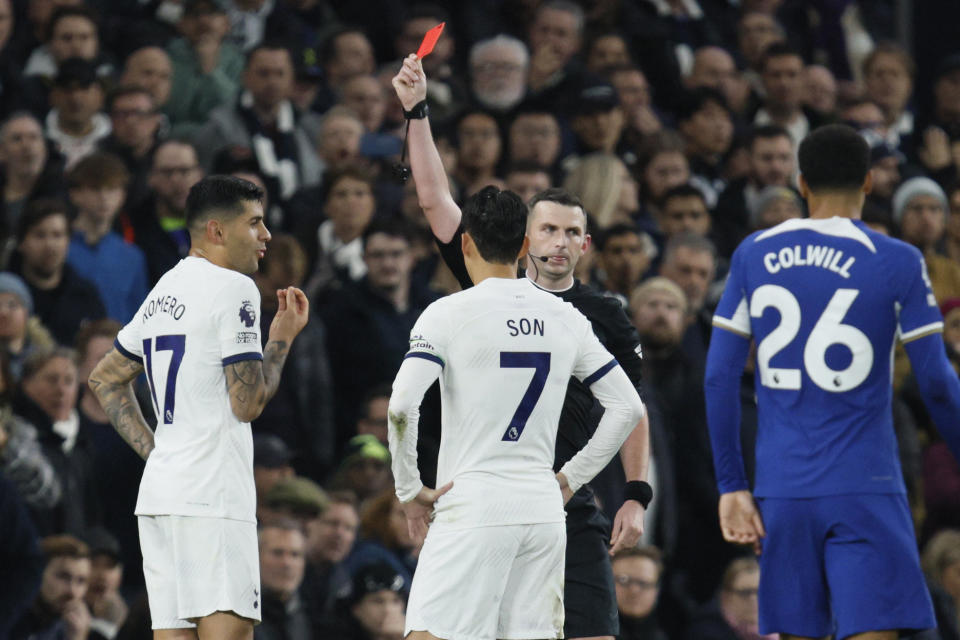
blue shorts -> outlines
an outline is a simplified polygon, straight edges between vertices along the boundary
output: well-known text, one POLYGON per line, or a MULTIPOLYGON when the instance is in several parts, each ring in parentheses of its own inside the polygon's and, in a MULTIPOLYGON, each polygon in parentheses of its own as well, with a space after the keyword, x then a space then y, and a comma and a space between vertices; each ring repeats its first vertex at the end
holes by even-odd
POLYGON ((766 532, 760 559, 759 624, 762 635, 776 632, 809 637, 821 637, 833 634, 839 639, 867 631, 932 628, 936 625, 930 596, 920 567, 917 546, 906 496, 897 494, 864 494, 806 498, 758 498, 766 532))

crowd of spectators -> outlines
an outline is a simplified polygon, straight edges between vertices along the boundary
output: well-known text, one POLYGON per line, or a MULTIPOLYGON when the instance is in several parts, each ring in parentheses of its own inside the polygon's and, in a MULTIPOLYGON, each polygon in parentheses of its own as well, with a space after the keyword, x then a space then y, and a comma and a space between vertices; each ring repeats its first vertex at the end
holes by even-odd
MULTIPOLYGON (((0 0, 0 568, 0 638, 135 639, 150 637, 134 508, 143 461, 117 436, 86 384, 87 376, 160 276, 190 251, 183 216, 190 187, 211 172, 236 175, 264 187, 271 244, 254 280, 261 291, 263 336, 277 310, 271 291, 292 284, 307 290, 314 313, 290 351, 278 393, 253 424, 264 621, 254 632, 258 640, 396 639, 402 636, 404 601, 418 557, 393 491, 386 437, 387 401, 415 319, 434 300, 459 288, 438 254, 412 185, 395 178, 403 147, 403 114, 389 81, 431 26, 448 23, 433 53, 425 59, 431 125, 457 201, 492 183, 524 197, 561 185, 585 202, 593 244, 577 266, 578 277, 621 301, 643 339, 645 400, 651 415, 653 500, 641 546, 614 558, 623 638, 757 639, 756 598, 759 568, 747 551, 722 542, 701 387, 712 316, 732 252, 747 234, 806 214, 797 190, 797 146, 807 132, 826 122, 846 122, 861 131, 872 147, 873 187, 862 215, 866 225, 919 247, 945 321, 945 348, 960 367, 960 48, 960 10, 952 1, 760 0, 459 1, 355 0, 0 0), (903 7, 914 8, 911 32, 902 30, 903 7)), ((903 469, 943 640, 960 639, 960 468, 932 427, 901 349, 896 355, 894 415, 903 469)), ((425 484, 432 485, 439 405, 435 388, 425 400, 420 458, 425 484)), ((749 474, 757 419, 751 366, 742 381, 742 437, 749 474)), ((596 480, 608 514, 616 512, 620 480, 615 469, 596 480)), ((150 393, 141 387, 139 400, 152 420, 150 393)))

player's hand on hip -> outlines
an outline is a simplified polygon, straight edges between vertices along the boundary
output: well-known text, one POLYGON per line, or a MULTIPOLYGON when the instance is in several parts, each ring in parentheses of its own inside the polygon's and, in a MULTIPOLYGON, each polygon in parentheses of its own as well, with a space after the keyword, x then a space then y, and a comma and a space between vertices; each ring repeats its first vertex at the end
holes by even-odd
POLYGON ((758 554, 760 550, 760 539, 766 536, 761 516, 750 491, 742 490, 720 495, 719 510, 720 526, 725 540, 739 544, 752 544, 758 554))
POLYGON ((416 54, 410 54, 404 60, 401 68, 397 75, 391 80, 403 108, 408 111, 426 98, 426 80, 421 61, 417 58, 416 54))
POLYGON ((563 499, 563 504, 566 505, 574 495, 574 492, 570 489, 567 478, 563 474, 558 472, 556 475, 556 478, 560 486, 563 499))
POLYGON ((445 485, 436 489, 431 489, 427 487, 423 487, 414 499, 401 505, 407 520, 409 534, 415 546, 421 545, 425 539, 434 505, 437 499, 449 491, 454 484, 450 482, 445 485))
POLYGON ((303 291, 295 287, 277 290, 278 304, 278 310, 271 324, 269 339, 274 340, 282 340, 291 342, 306 325, 309 318, 309 302, 303 291))
POLYGON ((644 531, 644 521, 645 509, 637 500, 626 500, 616 514, 610 542, 611 547, 609 552, 611 556, 622 550, 635 547, 638 543, 644 531))

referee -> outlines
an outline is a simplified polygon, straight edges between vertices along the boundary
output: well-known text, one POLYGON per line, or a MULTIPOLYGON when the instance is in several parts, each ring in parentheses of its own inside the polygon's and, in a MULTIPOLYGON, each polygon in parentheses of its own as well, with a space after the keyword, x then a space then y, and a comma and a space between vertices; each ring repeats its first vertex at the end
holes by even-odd
MULTIPOLYGON (((618 510, 611 533, 610 522, 595 505, 592 489, 584 485, 567 504, 567 542, 564 596, 566 612, 564 634, 566 638, 611 639, 619 633, 618 614, 610 556, 617 551, 637 545, 643 530, 643 516, 653 494, 646 480, 649 454, 647 417, 643 418, 620 450, 626 477, 623 506, 618 510)), ((635 386, 640 387, 640 338, 617 301, 581 284, 573 276, 575 265, 589 244, 583 207, 575 197, 557 188, 537 194, 531 202, 527 233, 530 241, 527 276, 537 285, 572 304, 591 321, 595 334, 621 365, 635 386)), ((443 258, 464 289, 473 285, 464 264, 461 246, 460 211, 450 194, 448 181, 430 131, 426 105, 426 80, 420 61, 413 54, 404 61, 404 68, 417 78, 412 85, 395 76, 393 83, 409 123, 408 140, 411 164, 420 203, 429 222, 443 258)), ((590 390, 576 379, 571 379, 561 415, 556 446, 555 471, 584 446, 596 427, 600 414, 590 390)))

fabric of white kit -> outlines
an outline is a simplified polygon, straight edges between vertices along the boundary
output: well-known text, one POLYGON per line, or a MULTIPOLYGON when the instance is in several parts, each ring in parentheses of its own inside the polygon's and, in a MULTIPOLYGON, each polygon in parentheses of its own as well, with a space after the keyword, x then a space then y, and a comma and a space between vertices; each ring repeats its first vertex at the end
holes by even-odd
MULTIPOLYGON (((440 299, 426 309, 412 329, 410 348, 403 366, 410 370, 407 360, 431 360, 443 367, 440 377, 442 407, 440 447, 437 470, 437 487, 454 480, 454 487, 435 504, 434 522, 461 528, 478 526, 564 522, 565 516, 553 467, 558 421, 571 375, 583 380, 617 366, 615 360, 597 339, 588 320, 571 305, 538 288, 528 280, 488 278, 473 288, 440 299), (524 407, 528 416, 522 425, 508 427, 524 407)), ((412 499, 420 488, 419 473, 415 466, 415 453, 395 456, 394 470, 398 495, 403 502, 412 499)), ((391 404, 417 404, 403 401, 405 372, 402 367, 396 379, 391 404)), ((416 447, 412 423, 401 442, 391 442, 392 451, 416 447)))
POLYGON ((187 257, 160 279, 131 321, 121 330, 115 343, 120 353, 143 364, 150 388, 157 420, 154 450, 150 453, 141 482, 136 509, 136 515, 174 515, 216 517, 255 522, 255 491, 252 472, 253 447, 250 425, 237 419, 231 408, 223 366, 242 361, 262 358, 259 317, 261 295, 250 277, 215 265, 200 257, 187 257))
POLYGON ((188 620, 204 617, 218 611, 229 611, 259 623, 261 606, 258 542, 255 524, 236 520, 190 516, 138 516, 138 523, 144 563, 144 574, 153 629, 191 628, 195 625, 188 620))
POLYGON ((561 638, 564 624, 563 592, 566 538, 565 524, 558 523, 453 529, 434 523, 430 528, 421 553, 407 606, 405 635, 413 631, 427 631, 438 637, 466 640, 561 638))

